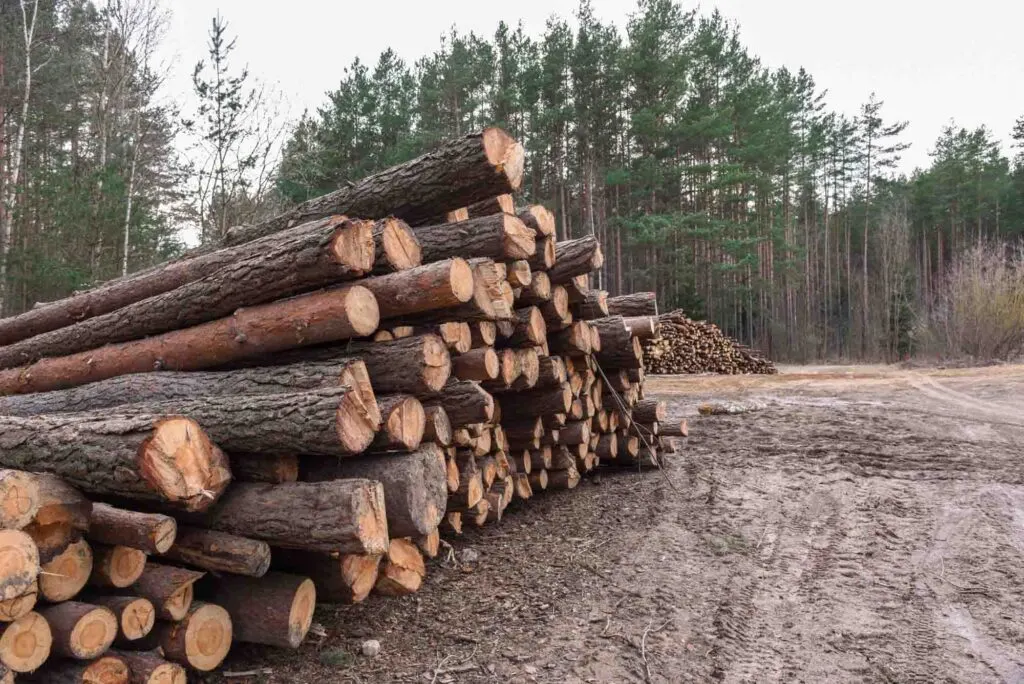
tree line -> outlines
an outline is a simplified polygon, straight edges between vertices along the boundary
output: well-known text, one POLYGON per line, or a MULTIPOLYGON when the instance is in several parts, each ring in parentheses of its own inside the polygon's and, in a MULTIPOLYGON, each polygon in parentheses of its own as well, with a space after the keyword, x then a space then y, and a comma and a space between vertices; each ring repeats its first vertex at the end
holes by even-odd
MULTIPOLYGON (((717 12, 699 13, 670 0, 640 0, 622 31, 597 17, 587 0, 580 2, 574 22, 552 17, 539 37, 501 21, 490 37, 450 30, 435 51, 408 65, 388 48, 371 64, 355 59, 322 105, 293 124, 276 168, 267 166, 280 128, 260 90, 230 63, 233 41, 216 18, 208 36, 210 55, 196 71, 194 85, 201 107, 185 117, 162 95, 160 73, 151 63, 152 40, 144 27, 159 23, 159 0, 0 0, 0 252, 5 314, 100 280, 154 263, 180 250, 180 226, 197 224, 203 240, 214 240, 231 224, 253 220, 427 151, 439 141, 492 123, 505 128, 526 144, 529 164, 520 202, 541 202, 557 213, 560 239, 594 233, 606 248, 598 285, 614 293, 655 289, 663 306, 717 322, 727 333, 782 360, 898 358, 921 344, 919 331, 959 255, 980 242, 1014 243, 1024 231, 1024 156, 1001 149, 992 131, 949 126, 935 143, 930 166, 908 176, 896 174, 907 123, 887 118, 883 101, 872 94, 854 116, 828 110, 824 91, 807 71, 770 68, 745 48, 737 26, 717 12), (174 140, 188 134, 201 153, 191 159, 176 152, 174 140), (158 17, 151 22, 118 15, 158 17)), ((1014 140, 1024 144, 1024 116, 1014 126, 1014 140)))

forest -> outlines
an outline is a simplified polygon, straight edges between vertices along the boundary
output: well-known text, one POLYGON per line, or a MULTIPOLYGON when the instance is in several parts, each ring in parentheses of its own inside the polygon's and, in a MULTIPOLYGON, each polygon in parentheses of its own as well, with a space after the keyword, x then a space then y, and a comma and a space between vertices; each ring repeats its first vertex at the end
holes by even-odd
MULTIPOLYGON (((520 201, 543 203, 558 214, 560 239, 595 233, 606 251, 599 285, 613 293, 655 289, 663 309, 680 308, 779 360, 799 362, 828 359, 895 360, 934 347, 937 329, 950 320, 950 287, 972 291, 967 267, 1024 274, 1018 250, 1024 229, 1024 148, 1001 149, 997 132, 950 123, 930 149, 931 164, 908 175, 897 173, 907 122, 887 118, 883 93, 869 93, 855 114, 829 111, 826 88, 809 73, 766 65, 744 47, 740 27, 716 11, 698 11, 671 0, 639 0, 621 31, 582 0, 573 18, 550 18, 542 35, 529 35, 520 24, 499 22, 489 37, 450 29, 434 52, 407 64, 389 47, 373 62, 353 61, 320 106, 292 122, 279 121, 258 82, 231 54, 237 39, 220 18, 205 37, 210 57, 196 67, 193 79, 198 111, 184 111, 182 93, 167 93, 163 75, 152 58, 172 6, 156 0, 0 0, 0 309, 6 315, 173 256, 184 248, 184 229, 214 242, 229 226, 255 220, 428 150, 439 141, 487 125, 503 126, 526 145, 529 163, 520 201)), ((1024 311, 1024 289, 1010 287, 1000 305, 1017 302, 1024 311)), ((1024 145, 1024 115, 1012 125, 1014 142, 1024 145)))

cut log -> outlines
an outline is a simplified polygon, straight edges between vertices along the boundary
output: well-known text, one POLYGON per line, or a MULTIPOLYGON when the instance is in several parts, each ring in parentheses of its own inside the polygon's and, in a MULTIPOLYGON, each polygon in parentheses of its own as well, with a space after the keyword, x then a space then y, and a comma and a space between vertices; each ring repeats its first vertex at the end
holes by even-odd
POLYGON ((388 531, 384 505, 384 492, 380 483, 367 480, 337 480, 317 483, 298 482, 275 485, 244 483, 236 483, 215 507, 203 515, 197 517, 202 527, 263 540, 274 546, 331 552, 360 553, 382 553, 387 547, 388 531))
POLYGON ((245 454, 230 457, 232 477, 237 481, 277 484, 296 481, 298 477, 298 457, 293 454, 245 454))
POLYGON ((607 369, 626 368, 640 368, 643 364, 643 353, 639 339, 635 337, 630 337, 629 342, 622 345, 613 346, 607 349, 603 348, 600 352, 596 354, 596 358, 603 368, 607 369))
POLYGON ((638 401, 633 407, 633 420, 639 423, 649 424, 654 423, 659 423, 667 420, 668 414, 666 401, 652 400, 638 401))
MULTIPOLYGON (((0 530, 0 558, 4 559, 0 571, 0 601, 16 600, 35 591, 37 577, 40 572, 40 560, 36 546, 31 537, 22 531, 12 530, 0 530)), ((19 610, 21 603, 16 606, 12 605, 4 611, 8 615, 19 610)))
POLYGON ((177 524, 174 518, 165 515, 145 513, 121 509, 102 503, 95 503, 92 508, 88 535, 91 540, 110 545, 120 545, 135 548, 148 553, 163 554, 174 544, 177 531, 177 524))
POLYGON ((490 512, 490 506, 489 502, 486 498, 482 498, 475 507, 465 512, 463 517, 465 521, 474 525, 477 527, 481 527, 485 525, 488 519, 490 512))
POLYGON ((414 334, 438 334, 442 339, 451 353, 467 353, 472 347, 472 334, 468 323, 460 321, 450 321, 435 325, 416 328, 412 328, 414 334))
POLYGON ((115 650, 108 652, 113 656, 117 657, 126 663, 130 671, 129 684, 187 684, 187 675, 185 669, 180 665, 170 662, 153 652, 115 650))
POLYGON ((446 454, 446 481, 447 489, 450 494, 457 492, 459 490, 461 479, 457 464, 455 460, 454 455, 446 454))
POLYGON ((652 292, 637 293, 627 294, 609 298, 608 303, 609 313, 613 316, 633 317, 642 316, 658 316, 656 293, 652 292))
POLYGON ((446 212, 443 218, 443 222, 438 219, 432 219, 425 222, 425 224, 429 224, 441 222, 446 223, 456 223, 465 221, 469 219, 468 208, 466 207, 460 207, 460 208, 446 212))
POLYGON ((440 536, 436 527, 433 531, 425 535, 420 536, 415 539, 415 543, 425 557, 434 558, 438 556, 440 549, 440 536))
POLYGON ((548 487, 552 489, 573 489, 580 483, 580 475, 575 466, 566 469, 553 471, 548 474, 548 487))
POLYGON ((484 489, 480 472, 466 473, 460 471, 460 482, 459 489, 448 498, 446 512, 464 512, 474 507, 483 498, 484 489))
POLYGON ((67 601, 42 609, 38 613, 49 623, 52 635, 52 653, 59 656, 81 660, 89 660, 99 657, 111 646, 118 633, 117 617, 106 607, 74 601, 67 601))
POLYGON ((548 342, 549 348, 552 353, 566 354, 570 355, 589 354, 592 349, 591 329, 588 323, 584 321, 576 321, 566 329, 554 333, 548 336, 548 342))
POLYGON ((603 264, 604 260, 599 241, 591 235, 576 239, 560 242, 556 246, 555 264, 547 269, 551 280, 552 284, 563 284, 578 276, 588 274, 599 269, 603 264))
POLYGON ((32 521, 40 506, 40 494, 37 482, 33 475, 22 471, 0 469, 0 529, 22 529, 32 521))
POLYGON ((547 339, 545 320, 539 308, 531 306, 515 311, 515 327, 511 336, 506 340, 506 344, 513 347, 525 345, 542 345, 547 339))
POLYGON ((24 531, 32 537, 39 551, 40 563, 47 563, 62 552, 71 544, 81 538, 82 534, 89 528, 92 502, 74 488, 70 486, 61 479, 47 474, 38 473, 30 475, 35 481, 39 506, 31 523, 24 527, 24 531))
POLYGON ((532 276, 530 284, 519 292, 516 302, 519 307, 536 305, 540 305, 550 300, 553 292, 553 287, 546 272, 542 271, 536 271, 532 276))
POLYGON ((471 380, 482 381, 491 380, 498 377, 500 366, 499 358, 492 347, 478 347, 458 356, 453 359, 453 375, 460 380, 471 380))
POLYGON ((670 437, 688 437, 688 424, 686 420, 677 418, 674 420, 670 420, 666 422, 659 422, 659 428, 661 436, 670 437))
POLYGON ((267 252, 237 261, 201 279, 119 309, 0 348, 0 369, 29 364, 43 357, 61 357, 118 343, 194 326, 228 316, 241 307, 260 305, 345 280, 361 277, 373 269, 373 248, 372 223, 360 221, 345 221, 339 226, 328 226, 319 234, 302 233, 279 241, 267 252))
POLYGON ((415 330, 413 326, 396 326, 391 329, 392 338, 399 339, 409 337, 415 334, 415 330))
POLYGON ((503 395, 502 400, 502 414, 505 420, 511 421, 554 413, 564 413, 570 408, 572 401, 572 390, 567 382, 558 387, 532 390, 515 394, 503 395))
POLYGON ((521 500, 526 500, 532 497, 533 493, 530 483, 529 474, 525 473, 517 473, 513 475, 515 497, 521 500))
POLYGON ((83 538, 70 545, 60 554, 40 567, 38 587, 40 596, 51 602, 65 601, 77 595, 87 583, 93 567, 93 555, 89 545, 83 538))
POLYGON ((122 658, 111 655, 105 655, 89 662, 55 659, 46 663, 38 671, 19 677, 19 681, 28 682, 39 682, 45 684, 131 684, 129 665, 122 658))
POLYGON ((186 615, 192 603, 194 583, 204 576, 204 572, 149 562, 137 582, 133 585, 132 590, 135 594, 149 600, 153 605, 158 617, 164 620, 179 621, 186 615))
POLYGON ((388 217, 374 222, 372 230, 375 249, 373 271, 378 274, 387 272, 404 270, 418 266, 422 264, 422 251, 413 231, 403 220, 388 217))
POLYGON ((644 340, 650 339, 656 336, 658 329, 658 321, 657 317, 651 316, 640 316, 638 317, 630 317, 624 318, 624 323, 626 327, 634 337, 644 340))
POLYGON ((532 492, 543 491, 547 489, 549 479, 548 472, 542 468, 538 470, 535 470, 528 474, 528 481, 532 492))
MULTIPOLYGON (((603 290, 591 290, 586 293, 583 301, 575 305, 574 312, 579 319, 587 320, 605 318, 609 316, 608 301, 608 293, 603 290)), ((568 291, 566 296, 568 300, 568 291)))
POLYGON ((36 612, 29 612, 28 614, 8 624, 0 625, 0 663, 16 673, 31 672, 39 668, 49 657, 52 645, 52 634, 48 621, 36 612))
POLYGON ((553 450, 551 446, 545 445, 538 449, 529 451, 531 467, 531 471, 536 470, 551 469, 553 460, 553 450))
POLYGON ((253 226, 240 226, 229 229, 224 244, 240 244, 312 219, 335 214, 370 217, 394 216, 414 225, 468 204, 517 190, 521 182, 524 163, 524 148, 499 128, 489 128, 448 141, 434 151, 405 163, 385 170, 323 196, 309 200, 273 219, 253 226))
POLYGON ((597 455, 604 461, 612 461, 616 459, 619 452, 618 438, 616 433, 602 434, 594 450, 597 455))
POLYGON ((516 260, 508 264, 508 272, 507 279, 510 285, 514 288, 520 288, 527 287, 532 281, 532 271, 527 260, 516 260))
POLYGON ((153 632, 153 641, 159 645, 166 659, 204 672, 213 670, 222 663, 230 648, 233 636, 233 628, 230 616, 223 608, 218 605, 196 601, 192 604, 180 621, 172 623, 158 623, 153 632))
POLYGON ((424 407, 425 417, 425 424, 423 438, 424 441, 432 441, 442 446, 450 445, 452 441, 452 429, 450 421, 446 412, 443 407, 435 405, 424 407))
POLYGON ((11 622, 20 618, 27 614, 34 609, 38 599, 38 581, 34 581, 29 589, 16 597, 0 601, 0 622, 11 622))
POLYGON ((413 542, 405 539, 393 539, 390 545, 388 552, 385 556, 375 588, 376 592, 386 596, 402 596, 414 593, 419 590, 426 572, 422 555, 413 542))
POLYGON ((262 577, 270 567, 271 551, 268 543, 228 533, 193 527, 183 526, 179 528, 177 538, 173 546, 166 552, 164 557, 170 560, 190 565, 203 570, 255 577, 262 577))
POLYGON ((440 261, 454 257, 473 258, 489 258, 501 261, 507 260, 526 259, 534 254, 536 249, 535 233, 514 215, 501 213, 471 219, 457 224, 446 223, 415 228, 416 237, 421 246, 424 263, 440 261))
POLYGON ((507 192, 499 195, 472 203, 466 207, 469 219, 493 214, 502 213, 510 214, 515 213, 513 196, 507 192))
POLYGON ((372 443, 370 449, 375 452, 399 450, 404 451, 412 451, 419 447, 424 435, 426 421, 424 407, 418 399, 409 395, 384 395, 378 401, 383 418, 382 428, 372 443))
POLYGON ((40 392, 76 386, 121 375, 158 370, 199 370, 229 363, 233 361, 291 348, 368 335, 376 329, 379 319, 377 304, 371 292, 359 285, 342 289, 319 292, 239 310, 234 315, 197 326, 165 333, 144 339, 120 343, 63 357, 43 359, 29 366, 0 372, 0 395, 40 392))
POLYGON ((401 318, 402 320, 415 325, 428 325, 453 320, 469 322, 502 320, 511 318, 511 309, 505 298, 505 288, 509 288, 507 281, 500 277, 497 264, 489 259, 474 259, 470 262, 473 273, 473 291, 472 298, 464 304, 401 318))
POLYGON ((389 319, 458 306, 469 301, 473 295, 474 275, 469 265, 463 258, 452 258, 447 260, 429 263, 404 271, 363 279, 357 287, 365 287, 377 298, 381 320, 389 319))
POLYGON ((521 371, 519 375, 511 385, 512 390, 519 391, 531 389, 535 387, 539 378, 540 368, 540 355, 537 348, 532 347, 515 350, 519 360, 519 364, 521 371))
POLYGON ((557 249, 555 236, 554 235, 539 237, 536 241, 535 254, 527 259, 530 266, 533 271, 548 271, 553 268, 557 261, 557 249))
POLYGON ((445 519, 440 527, 443 530, 458 535, 462 534, 462 512, 448 512, 445 517, 445 519))
POLYGON ((317 600, 321 602, 352 604, 362 602, 368 596, 376 582, 382 554, 329 554, 290 550, 275 554, 274 565, 292 572, 308 575, 315 584, 317 600))
POLYGON ((494 416, 494 397, 474 381, 449 381, 439 392, 418 394, 426 407, 437 405, 443 406, 448 415, 451 425, 456 427, 483 422, 491 422, 494 416))
POLYGON ((312 482, 327 482, 344 478, 363 478, 380 482, 383 488, 388 533, 394 537, 417 536, 429 533, 440 523, 445 509, 447 497, 447 473, 444 455, 435 444, 425 443, 414 453, 404 454, 398 453, 375 455, 370 457, 338 460, 306 459, 303 463, 302 479, 312 482))
POLYGON ((137 549, 125 546, 112 546, 97 544, 92 547, 93 557, 92 571, 88 583, 94 587, 107 588, 125 588, 134 583, 141 575, 144 570, 147 559, 145 552, 137 549))
POLYGON ((214 601, 229 613, 234 641, 260 644, 295 649, 302 643, 311 626, 316 602, 316 590, 313 580, 302 576, 277 572, 272 572, 260 578, 242 577, 222 577, 215 582, 211 592, 214 601))
POLYGON ((565 427, 559 429, 559 433, 560 443, 566 445, 573 445, 588 444, 591 436, 590 420, 582 420, 580 421, 571 421, 567 422, 565 427))
POLYGON ((538 389, 546 387, 559 386, 567 380, 565 364, 561 358, 556 356, 538 356, 538 371, 537 380, 534 386, 538 389))
POLYGON ((570 312, 567 292, 564 287, 557 285, 552 287, 551 298, 547 301, 542 303, 539 308, 546 324, 551 328, 555 330, 562 329, 569 326, 574 318, 570 312))
POLYGON ((121 595, 123 596, 94 596, 90 598, 90 603, 107 608, 113 613, 117 621, 118 633, 115 643, 125 644, 142 639, 148 635, 154 627, 156 618, 156 611, 151 601, 142 597, 121 595))
POLYGON ((556 225, 554 214, 541 205, 531 205, 524 210, 519 212, 518 216, 525 224, 536 232, 538 236, 554 236, 556 225))
POLYGON ((476 321, 470 325, 472 347, 493 346, 496 340, 497 334, 496 324, 492 321, 476 321))

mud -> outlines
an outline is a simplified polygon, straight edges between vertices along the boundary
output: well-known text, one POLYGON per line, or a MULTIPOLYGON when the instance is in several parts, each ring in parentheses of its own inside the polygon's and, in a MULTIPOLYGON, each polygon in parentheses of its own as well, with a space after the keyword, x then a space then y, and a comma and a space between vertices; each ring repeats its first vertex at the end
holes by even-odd
POLYGON ((322 682, 1024 682, 1024 366, 1002 366, 979 369, 913 370, 872 367, 787 368, 777 377, 655 378, 647 393, 663 397, 690 420, 690 435, 664 472, 606 474, 586 480, 576 491, 543 494, 496 525, 450 540, 453 554, 432 566, 422 591, 410 599, 372 599, 362 606, 319 608, 318 633, 295 654, 247 646, 234 649, 227 669, 260 673, 223 681, 322 682), (759 410, 740 415, 697 417, 698 403, 721 399, 756 402, 759 410), (358 654, 365 638, 381 640, 381 654, 372 660, 358 654), (465 547, 480 553, 477 563, 460 562, 465 547))

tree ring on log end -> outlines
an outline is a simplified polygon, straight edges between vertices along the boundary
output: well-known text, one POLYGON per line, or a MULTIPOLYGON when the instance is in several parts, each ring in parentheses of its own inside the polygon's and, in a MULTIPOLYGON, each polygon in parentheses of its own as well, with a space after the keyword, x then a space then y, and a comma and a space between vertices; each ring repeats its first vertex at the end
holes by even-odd
POLYGON ((404 221, 391 217, 382 220, 381 242, 384 252, 390 264, 397 269, 406 269, 421 265, 422 261, 422 250, 419 242, 412 231, 404 221))
POLYGON ((191 582, 175 591, 164 603, 162 608, 173 620, 177 621, 183 619, 188 612, 193 600, 194 590, 191 582))
POLYGON ((80 592, 87 582, 93 568, 93 558, 91 546, 83 539, 70 545, 63 552, 41 567, 42 573, 39 581, 40 593, 49 602, 59 602, 69 600, 80 592))
MULTIPOLYGON (((82 684, 117 684, 128 681, 130 675, 128 665, 120 658, 113 656, 107 656, 98 659, 89 665, 82 674, 82 684)), ((150 682, 162 682, 163 680, 150 678, 150 682)))
POLYGON ((52 643, 52 634, 48 622, 39 613, 31 612, 7 627, 0 638, 0 651, 4 665, 16 672, 31 672, 40 667, 49 657, 52 643))
POLYGON ((450 259, 449 277, 450 289, 454 297, 461 302, 467 302, 473 297, 474 291, 474 278, 473 271, 468 262, 464 259, 460 257, 450 259))
POLYGON ((30 536, 22 531, 12 530, 0 530, 0 575, 3 579, 0 589, 0 600, 15 599, 34 590, 40 566, 38 551, 36 545, 30 536))
POLYGON ((120 620, 120 630, 125 639, 131 641, 139 639, 149 634, 155 625, 156 612, 151 602, 147 599, 139 597, 125 606, 121 613, 120 620))
POLYGON ((139 470, 146 482, 169 501, 180 502, 190 511, 200 511, 208 507, 219 497, 230 481, 230 472, 226 456, 209 439, 204 430, 192 419, 180 416, 157 420, 152 433, 139 448, 139 470))
POLYGON ((387 433, 395 438, 405 448, 411 451, 417 448, 422 440, 426 422, 425 412, 422 403, 414 397, 404 397, 398 406, 393 409, 388 417, 386 428, 387 433))
POLYGON ((118 625, 117 620, 112 611, 104 607, 97 607, 84 615, 75 624, 70 635, 70 647, 74 657, 85 660, 96 658, 110 647, 118 633, 118 625))
POLYGON ((204 604, 196 609, 189 618, 185 636, 185 651, 189 664, 201 671, 211 671, 223 662, 230 648, 232 640, 232 625, 230 617, 225 609, 214 604, 204 604))
POLYGON ((341 397, 336 413, 336 433, 343 448, 346 452, 354 454, 364 451, 371 443, 380 425, 379 411, 378 409, 376 422, 370 414, 361 392, 357 390, 347 392, 341 397))
POLYGON ((314 582, 307 577, 299 586, 295 592, 289 614, 289 629, 288 640, 291 647, 296 648, 302 643, 312 624, 316 601, 316 594, 314 582))
POLYGON ((368 272, 373 270, 375 251, 373 232, 373 222, 357 220, 347 220, 335 229, 332 239, 331 247, 335 262, 357 271, 368 272))
POLYGON ((431 334, 423 336, 423 350, 424 364, 423 377, 427 387, 434 391, 440 391, 451 375, 452 365, 451 356, 444 342, 439 336, 431 334))

